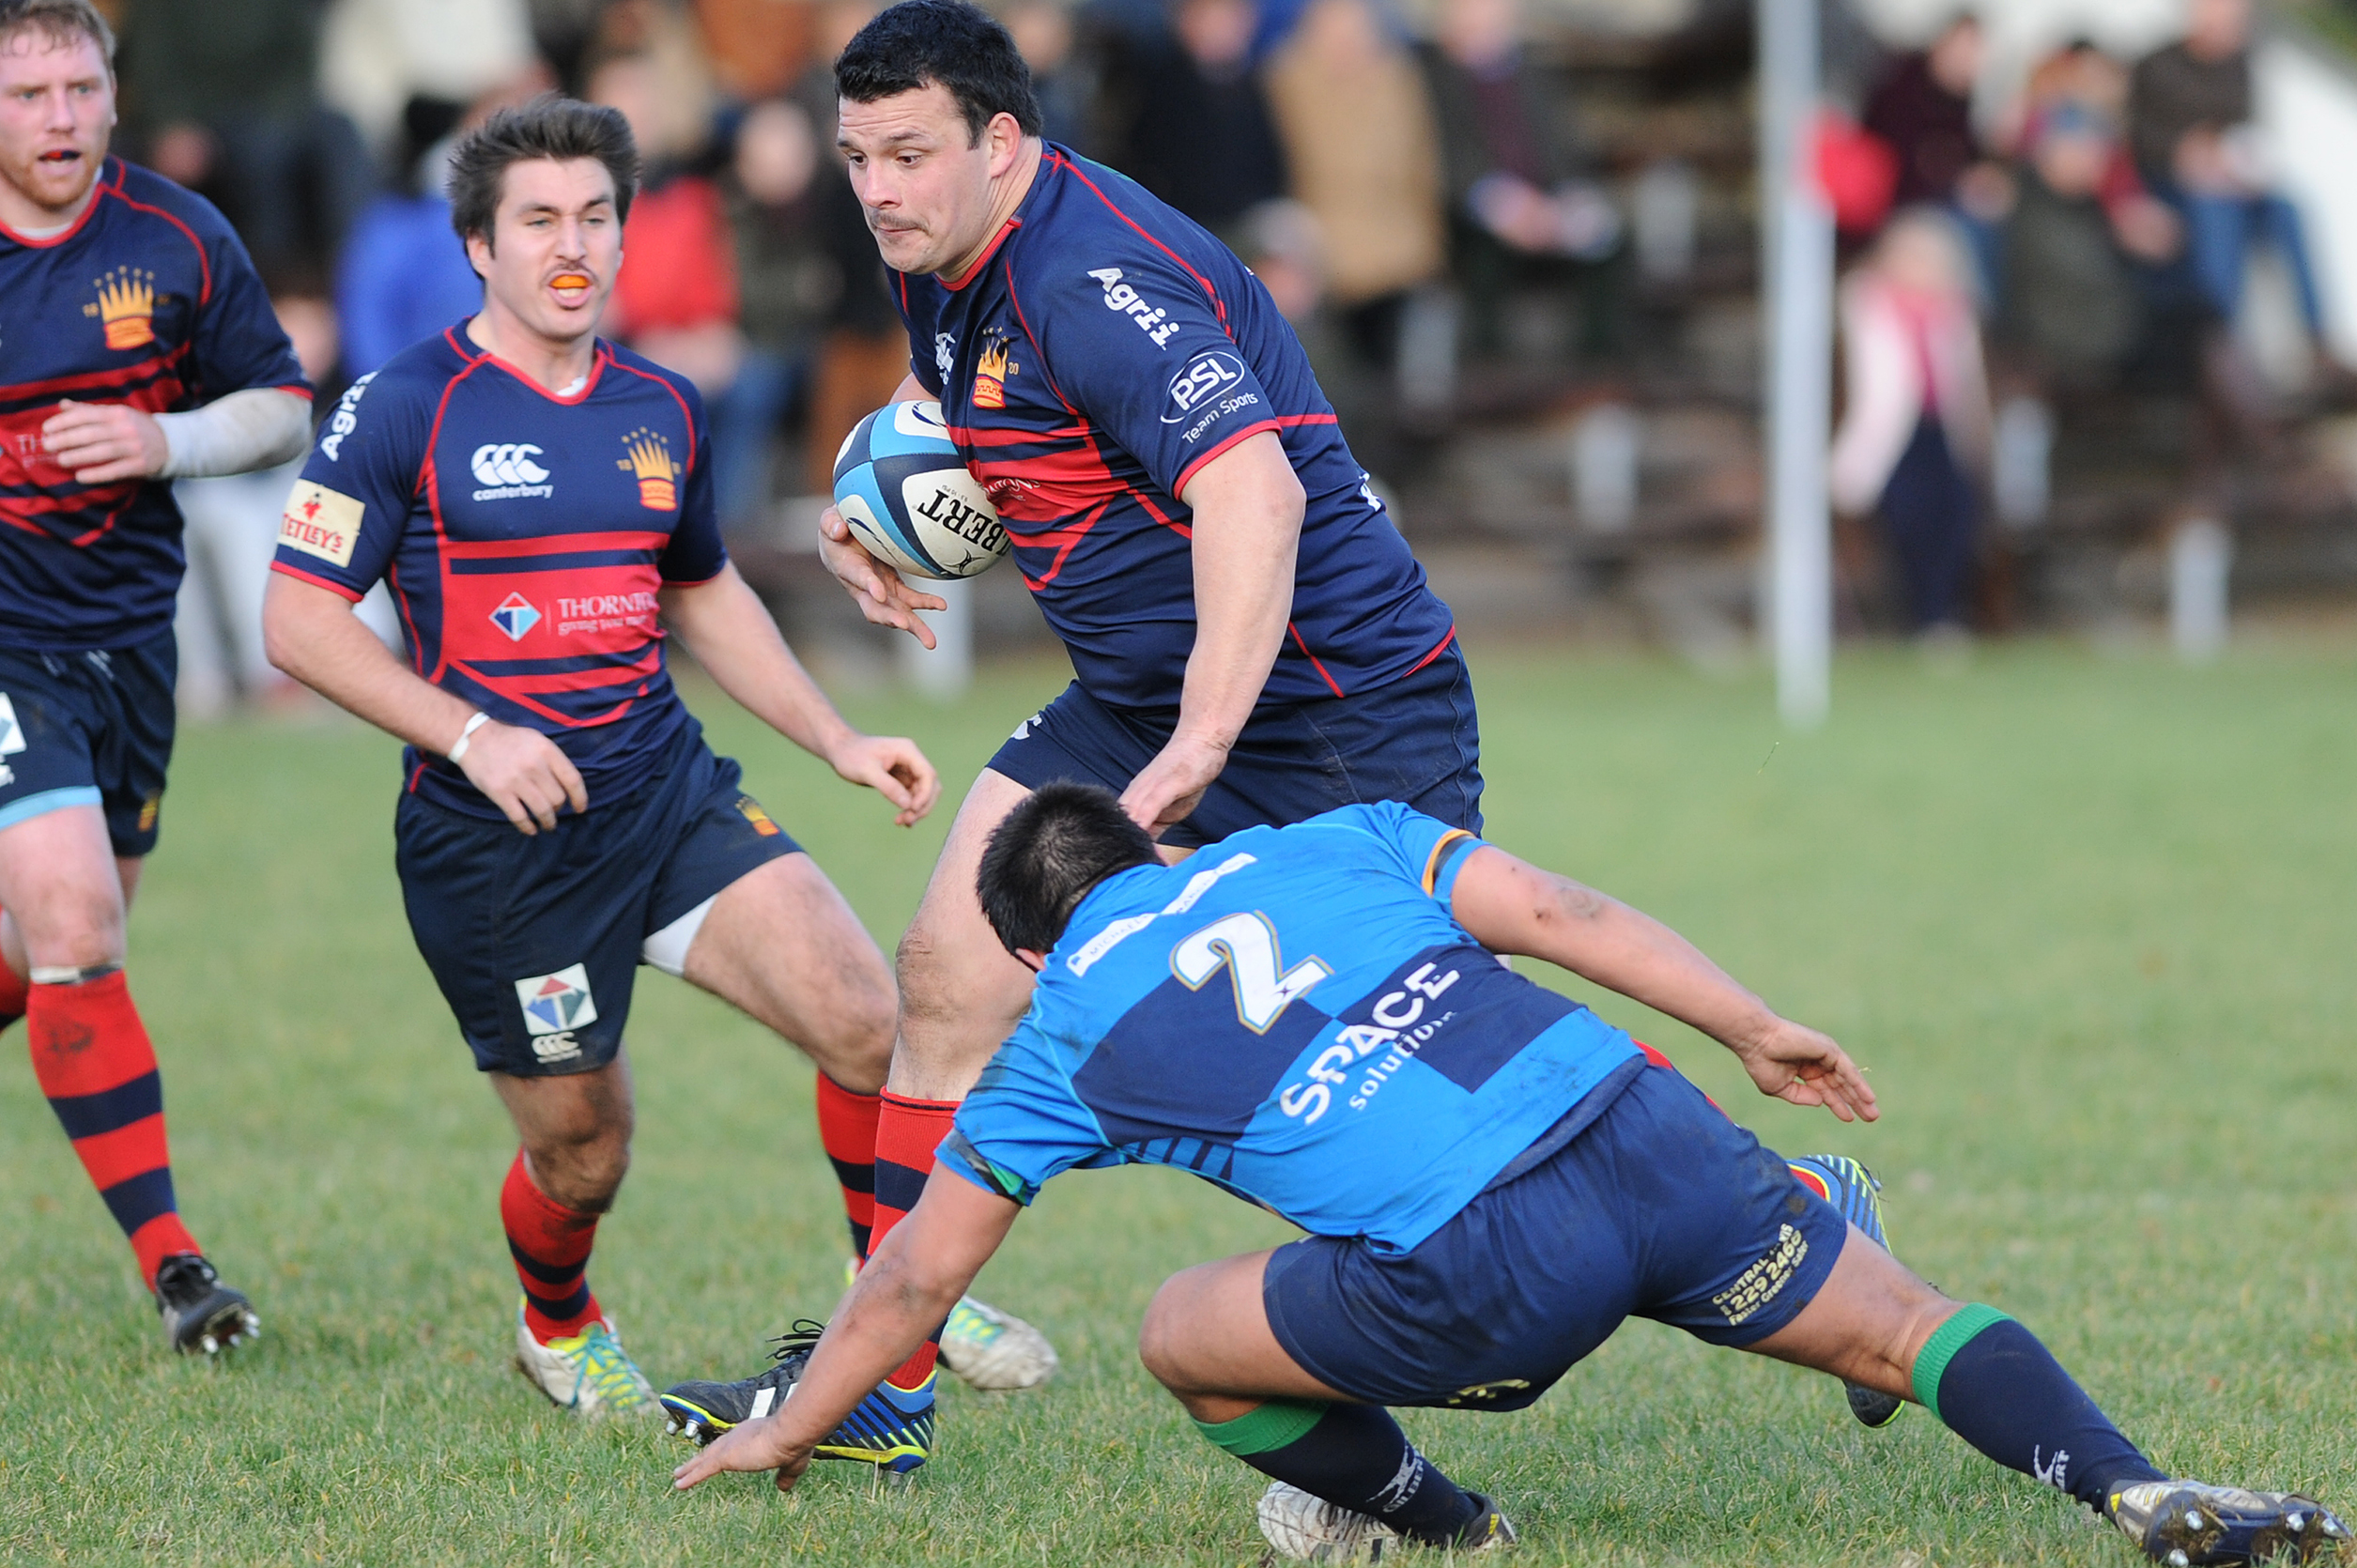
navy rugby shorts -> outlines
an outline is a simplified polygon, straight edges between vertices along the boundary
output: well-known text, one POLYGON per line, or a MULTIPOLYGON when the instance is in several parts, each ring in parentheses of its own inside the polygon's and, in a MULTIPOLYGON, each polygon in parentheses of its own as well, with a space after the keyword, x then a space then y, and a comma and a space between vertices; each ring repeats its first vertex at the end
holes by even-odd
MULTIPOLYGON (((1454 642, 1430 664, 1391 684, 1355 696, 1260 708, 1247 722, 1224 768, 1194 813, 1164 832, 1163 844, 1194 849, 1252 826, 1289 824, 1352 803, 1399 801, 1453 826, 1478 834, 1482 828, 1478 723, 1469 671, 1454 642)), ((1056 779, 1093 783, 1119 793, 1168 742, 1178 713, 1120 709, 1098 700, 1075 683, 1040 712, 1025 721, 987 764, 991 769, 1032 790, 1056 779)))
POLYGON ((456 812, 404 792, 395 817, 396 864, 413 935, 482 1070, 537 1077, 593 1070, 610 1062, 620 1048, 640 961, 677 973, 694 925, 718 893, 760 866, 800 849, 741 786, 738 763, 714 755, 692 724, 645 789, 625 799, 560 818, 556 828, 527 837, 508 822, 456 812))
POLYGON ((0 829, 59 808, 82 805, 100 806, 116 856, 141 858, 154 850, 176 725, 177 641, 170 630, 124 650, 56 653, 0 647, 0 829))
POLYGON ((1632 1315, 1671 1324, 1716 1345, 1750 1345, 1788 1324, 1820 1289, 1845 1244, 1846 1221, 1673 1068, 1637 1058, 1589 1096, 1614 1095, 1609 1106, 1551 1153, 1545 1136, 1461 1212, 1411 1252, 1383 1254, 1360 1238, 1307 1237, 1275 1250, 1264 1274, 1263 1299, 1277 1340, 1304 1370, 1339 1391, 1372 1404, 1510 1410, 1528 1407, 1632 1315))

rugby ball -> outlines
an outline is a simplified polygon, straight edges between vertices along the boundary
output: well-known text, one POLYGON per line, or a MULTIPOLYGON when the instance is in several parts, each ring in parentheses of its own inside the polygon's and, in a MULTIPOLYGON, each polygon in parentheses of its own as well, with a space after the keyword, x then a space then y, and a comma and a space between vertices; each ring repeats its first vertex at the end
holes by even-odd
POLYGON ((833 473, 836 506, 857 540, 873 556, 907 576, 933 579, 964 578, 988 569, 1009 552, 1010 545, 994 508, 950 439, 937 401, 896 402, 863 418, 840 449, 833 473))

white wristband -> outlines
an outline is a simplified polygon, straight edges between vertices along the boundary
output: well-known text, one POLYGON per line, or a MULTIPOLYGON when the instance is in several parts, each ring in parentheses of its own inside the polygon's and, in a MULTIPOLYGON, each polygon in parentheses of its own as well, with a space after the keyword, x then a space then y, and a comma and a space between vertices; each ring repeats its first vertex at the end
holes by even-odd
POLYGON ((446 754, 449 761, 454 763, 460 762, 470 744, 471 738, 476 730, 490 721, 486 713, 477 710, 467 721, 458 739, 446 754))

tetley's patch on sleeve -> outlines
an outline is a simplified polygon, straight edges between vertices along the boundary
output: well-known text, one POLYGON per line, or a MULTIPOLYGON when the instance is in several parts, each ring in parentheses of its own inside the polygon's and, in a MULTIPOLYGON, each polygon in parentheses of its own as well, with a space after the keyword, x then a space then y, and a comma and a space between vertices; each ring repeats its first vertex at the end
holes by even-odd
POLYGON ((363 514, 362 501, 308 480, 298 480, 286 502, 278 537, 279 544, 343 566, 350 566, 363 514))

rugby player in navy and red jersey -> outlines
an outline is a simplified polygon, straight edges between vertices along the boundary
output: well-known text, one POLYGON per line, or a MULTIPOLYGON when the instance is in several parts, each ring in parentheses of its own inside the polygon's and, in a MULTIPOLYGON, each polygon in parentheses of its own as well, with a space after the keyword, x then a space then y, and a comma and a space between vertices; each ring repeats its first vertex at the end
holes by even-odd
POLYGON ((913 743, 854 731, 802 670, 721 547, 704 410, 689 381, 597 338, 639 164, 619 113, 551 97, 496 115, 457 145, 449 166, 454 223, 485 287, 482 313, 400 354, 346 395, 289 499, 264 620, 270 657, 285 671, 409 743, 395 824, 397 869, 413 933, 476 1059, 510 1112, 523 1145, 506 1176, 500 1209, 521 1285, 516 1363, 551 1400, 585 1414, 652 1411, 655 1400, 588 1285, 585 1270, 599 1216, 612 1204, 627 1165, 633 1102, 622 1036, 640 962, 684 976, 776 1029, 816 1062, 822 1141, 837 1163, 855 1242, 864 1241, 878 1094, 888 1064, 894 996, 885 960, 833 886, 708 747, 665 668, 665 628, 683 637, 718 684, 765 723, 888 800, 903 826, 927 814, 939 792, 934 772, 913 743), (406 666, 349 612, 379 578, 390 583, 406 635, 406 666))
MULTIPOLYGON (((1022 59, 1002 26, 960 0, 902 0, 868 23, 839 58, 840 144, 912 338, 912 374, 896 395, 940 398, 951 434, 997 506, 1026 583, 1069 652, 1077 679, 999 750, 967 793, 900 955, 901 1029, 879 1135, 876 1240, 914 1204, 960 1099, 1024 1008, 1032 979, 994 940, 972 888, 988 831, 1032 789, 1055 778, 1101 783, 1172 850, 1357 802, 1393 798, 1471 831, 1480 828, 1477 717, 1453 623, 1345 442, 1300 344, 1259 283, 1220 241, 1119 174, 1041 140, 1039 105, 1022 59)), ((825 558, 870 620, 930 639, 917 611, 942 607, 867 555, 830 514, 825 558)), ((957 1367, 977 1342, 1025 1340, 1048 1361, 1035 1331, 961 1314, 949 1323, 941 1354, 957 1367)), ((924 1350, 893 1381, 915 1387, 932 1354, 924 1350)))
POLYGON ((156 1053, 126 986, 124 924, 145 858, 154 849, 175 727, 173 612, 185 564, 171 479, 265 469, 299 454, 308 434, 311 392, 242 246, 212 206, 155 175, 107 155, 116 116, 112 32, 87 0, 0 0, 0 317, 6 320, 6 378, 0 389, 0 1022, 25 1016, 36 1077, 133 1252, 176 1349, 211 1354, 259 1328, 245 1296, 223 1284, 177 1211, 156 1053))

